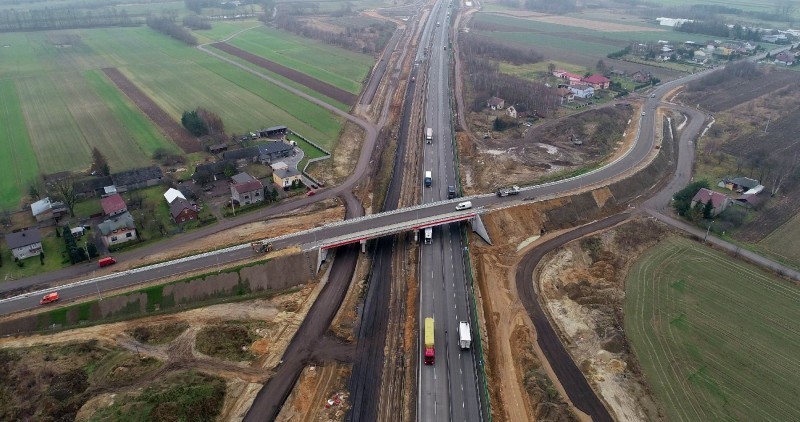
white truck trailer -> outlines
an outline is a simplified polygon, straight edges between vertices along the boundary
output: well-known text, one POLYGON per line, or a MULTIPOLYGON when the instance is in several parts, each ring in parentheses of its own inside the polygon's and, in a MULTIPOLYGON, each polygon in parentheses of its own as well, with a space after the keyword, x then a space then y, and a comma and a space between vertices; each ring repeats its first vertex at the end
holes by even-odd
POLYGON ((470 326, 468 322, 462 321, 459 324, 459 339, 460 337, 459 345, 462 350, 469 349, 471 346, 471 335, 470 326))
POLYGON ((424 244, 432 244, 432 227, 429 227, 424 229, 424 244))

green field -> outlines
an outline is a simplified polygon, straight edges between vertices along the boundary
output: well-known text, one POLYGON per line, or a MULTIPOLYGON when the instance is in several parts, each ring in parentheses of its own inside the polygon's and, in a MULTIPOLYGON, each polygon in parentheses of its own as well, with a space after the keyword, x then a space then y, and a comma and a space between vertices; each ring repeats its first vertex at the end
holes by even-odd
POLYGON ((3 163, 0 167, 0 207, 17 207, 20 197, 27 194, 27 185, 37 177, 39 171, 38 164, 24 121, 23 113, 20 107, 16 88, 12 80, 0 79, 0 91, 2 98, 0 106, 0 154, 3 163))
POLYGON ((667 414, 667 420, 706 421, 717 420, 763 421, 768 420, 800 420, 800 409, 797 405, 800 386, 800 288, 728 255, 703 247, 695 242, 676 236, 669 238, 650 249, 635 263, 627 278, 624 308, 626 332, 651 387, 667 414))
POLYGON ((778 256, 792 264, 795 268, 800 267, 800 248, 798 242, 798 238, 800 238, 800 216, 799 214, 782 225, 757 244, 762 247, 770 253, 778 256))

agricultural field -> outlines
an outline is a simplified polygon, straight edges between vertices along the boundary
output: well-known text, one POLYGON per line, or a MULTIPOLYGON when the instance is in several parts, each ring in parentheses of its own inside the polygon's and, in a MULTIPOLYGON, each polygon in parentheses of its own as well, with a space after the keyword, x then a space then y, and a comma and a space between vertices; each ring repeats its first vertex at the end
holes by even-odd
POLYGON ((796 358, 800 352, 800 288, 735 258, 674 235, 646 251, 631 269, 627 278, 624 307, 625 329, 650 384, 667 413, 667 420, 800 420, 800 410, 795 403, 800 391, 800 362, 796 358))
POLYGON ((762 248, 766 249, 769 253, 780 257, 783 262, 786 262, 796 268, 800 268, 800 250, 797 239, 800 239, 800 215, 796 215, 775 230, 761 241, 757 244, 762 248))
POLYGON ((28 183, 36 177, 39 172, 37 160, 24 123, 24 117, 20 106, 16 88, 10 79, 0 79, 0 90, 3 94, 0 103, 0 148, 0 157, 3 157, 3 165, 0 165, 0 207, 8 207, 17 206, 20 197, 26 194, 28 183))
POLYGON ((354 94, 360 93, 362 86, 362 82, 373 65, 375 60, 369 55, 354 52, 291 34, 280 30, 264 27, 246 31, 228 42, 233 46, 300 72, 354 94))

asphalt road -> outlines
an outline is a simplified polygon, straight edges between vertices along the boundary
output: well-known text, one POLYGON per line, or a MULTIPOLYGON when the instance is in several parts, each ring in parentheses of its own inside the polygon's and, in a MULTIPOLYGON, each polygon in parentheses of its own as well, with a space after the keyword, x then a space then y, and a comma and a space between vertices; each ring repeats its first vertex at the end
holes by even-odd
MULTIPOLYGON (((460 350, 457 326, 461 320, 471 322, 470 304, 466 285, 464 252, 460 224, 449 224, 434 228, 432 244, 420 247, 420 298, 418 366, 419 370, 418 419, 422 421, 446 420, 461 421, 479 421, 483 419, 474 354, 469 350, 460 350), (424 319, 428 317, 434 317, 436 361, 434 365, 424 365, 422 360, 424 347, 424 319)), ((433 129, 433 141, 428 145, 424 139, 415 140, 424 145, 421 175, 430 170, 433 177, 432 187, 422 189, 421 204, 434 203, 447 198, 448 186, 457 186, 453 138, 451 127, 450 78, 449 24, 447 2, 441 1, 435 5, 428 22, 429 31, 429 47, 426 63, 428 71, 426 126, 433 129)))

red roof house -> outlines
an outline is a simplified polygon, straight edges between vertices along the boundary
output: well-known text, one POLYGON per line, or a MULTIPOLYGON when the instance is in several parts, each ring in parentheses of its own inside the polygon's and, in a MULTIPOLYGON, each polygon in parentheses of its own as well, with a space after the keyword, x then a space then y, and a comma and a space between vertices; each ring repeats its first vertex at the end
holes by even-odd
POLYGON ((127 211, 127 206, 124 201, 122 197, 118 194, 114 194, 103 198, 100 201, 105 215, 110 216, 115 216, 123 213, 127 211))
POLYGON ((591 85, 596 89, 607 89, 610 85, 611 80, 599 74, 594 74, 582 79, 582 81, 591 85))
POLYGON ((724 211, 732 201, 727 195, 704 188, 701 188, 692 199, 691 206, 694 207, 697 202, 705 204, 711 201, 712 203, 712 215, 715 216, 724 211))

